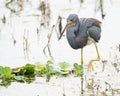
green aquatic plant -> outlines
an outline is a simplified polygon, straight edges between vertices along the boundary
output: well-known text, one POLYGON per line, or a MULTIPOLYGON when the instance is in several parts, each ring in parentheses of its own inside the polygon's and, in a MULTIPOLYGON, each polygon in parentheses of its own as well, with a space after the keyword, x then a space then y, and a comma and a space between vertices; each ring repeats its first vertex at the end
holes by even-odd
POLYGON ((19 76, 21 75, 16 76, 15 74, 14 79, 15 81, 20 82, 25 82, 25 80, 24 76, 19 76))
POLYGON ((26 65, 22 67, 19 73, 20 73, 20 75, 30 76, 34 76, 35 74, 35 65, 31 64, 26 64, 26 65))
POLYGON ((0 66, 0 79, 2 77, 3 73, 3 66, 0 66))
POLYGON ((0 85, 6 86, 10 84, 13 79, 14 75, 13 73, 12 75, 12 69, 9 67, 4 67, 0 66, 0 78, 1 80, 0 85))
POLYGON ((47 62, 42 64, 39 62, 38 62, 34 64, 29 64, 29 63, 24 66, 22 66, 14 68, 0 66, 0 81, 1 79, 0 85, 5 86, 10 85, 12 81, 13 82, 23 82, 30 83, 35 80, 36 75, 37 76, 40 77, 44 77, 46 78, 46 82, 49 82, 52 76, 67 76, 72 73, 73 70, 75 72, 77 76, 80 76, 81 75, 83 70, 82 66, 77 64, 76 62, 73 67, 74 67, 74 70, 70 69, 70 64, 66 62, 62 62, 58 63, 59 65, 59 69, 58 66, 56 68, 53 61, 51 60, 47 60, 49 61, 45 61, 47 62))
POLYGON ((74 66, 75 75, 76 74, 77 76, 81 76, 83 71, 83 66, 78 64, 79 63, 74 63, 73 67, 74 66))
POLYGON ((35 65, 33 64, 27 64, 21 68, 18 74, 20 74, 14 78, 17 80, 17 81, 30 83, 35 80, 35 65))
POLYGON ((45 66, 46 70, 45 72, 46 74, 46 81, 48 82, 50 80, 51 76, 55 75, 59 75, 61 73, 59 71, 54 69, 53 64, 54 63, 50 60, 48 60, 45 66))
POLYGON ((35 67, 36 75, 39 76, 43 76, 45 73, 45 69, 46 71, 45 65, 44 65, 39 62, 37 62, 36 64, 35 62, 35 67))
POLYGON ((69 63, 65 62, 61 62, 60 61, 59 66, 61 69, 61 71, 66 72, 68 72, 68 67, 71 65, 69 63))
POLYGON ((60 62, 59 65, 62 77, 63 76, 67 76, 70 72, 71 74, 71 70, 69 69, 70 65, 68 62, 60 62))
POLYGON ((13 77, 12 70, 10 67, 4 67, 0 66, 0 78, 7 80, 7 79, 11 79, 13 77))
POLYGON ((4 67, 3 70, 3 76, 5 79, 9 79, 13 77, 12 70, 10 67, 4 67))

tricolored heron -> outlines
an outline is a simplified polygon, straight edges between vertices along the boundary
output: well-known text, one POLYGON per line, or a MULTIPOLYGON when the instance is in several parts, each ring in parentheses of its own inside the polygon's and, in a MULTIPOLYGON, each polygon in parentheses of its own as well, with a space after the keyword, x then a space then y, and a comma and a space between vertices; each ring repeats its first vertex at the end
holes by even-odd
POLYGON ((70 46, 74 49, 79 49, 80 47, 81 51, 81 64, 83 64, 83 47, 85 47, 85 46, 93 43, 95 46, 97 54, 97 58, 92 60, 91 59, 88 66, 88 70, 92 71, 93 69, 94 71, 92 63, 95 61, 99 61, 100 60, 100 56, 98 50, 97 45, 96 43, 100 40, 101 34, 101 25, 100 27, 101 22, 99 20, 92 18, 81 18, 79 19, 77 15, 78 14, 70 14, 67 19, 67 23, 66 26, 60 36, 59 38, 60 40, 62 36, 65 31, 66 30, 67 30, 67 34, 66 32, 68 42, 70 46))

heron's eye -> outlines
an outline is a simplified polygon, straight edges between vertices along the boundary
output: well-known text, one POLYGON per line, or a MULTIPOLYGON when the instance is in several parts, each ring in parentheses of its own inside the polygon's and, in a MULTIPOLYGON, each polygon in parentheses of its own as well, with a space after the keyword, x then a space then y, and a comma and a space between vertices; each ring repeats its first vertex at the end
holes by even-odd
POLYGON ((74 22, 71 20, 67 20, 67 22, 74 22))

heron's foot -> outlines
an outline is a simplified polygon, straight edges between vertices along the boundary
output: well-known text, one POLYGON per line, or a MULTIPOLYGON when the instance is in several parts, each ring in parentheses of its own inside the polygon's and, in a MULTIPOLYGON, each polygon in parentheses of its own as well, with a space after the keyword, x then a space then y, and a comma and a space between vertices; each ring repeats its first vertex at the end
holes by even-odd
POLYGON ((92 63, 96 61, 100 61, 100 57, 99 54, 97 58, 90 61, 88 67, 88 71, 94 71, 94 68, 92 63))
POLYGON ((93 60, 91 60, 88 65, 88 71, 94 71, 94 68, 92 62, 93 64, 93 60))

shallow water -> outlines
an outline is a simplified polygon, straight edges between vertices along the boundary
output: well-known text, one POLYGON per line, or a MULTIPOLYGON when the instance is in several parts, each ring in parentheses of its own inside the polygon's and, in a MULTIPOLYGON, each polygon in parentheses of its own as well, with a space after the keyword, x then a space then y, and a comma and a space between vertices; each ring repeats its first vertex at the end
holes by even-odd
MULTIPOLYGON (((93 72, 87 72, 87 65, 90 59, 96 57, 96 53, 93 45, 88 46, 84 48, 84 86, 85 94, 92 94, 93 90, 87 88, 87 84, 94 80, 94 86, 95 93, 97 88, 95 86, 99 86, 99 95, 102 96, 101 94, 105 94, 104 91, 108 96, 112 96, 112 89, 119 90, 118 94, 117 91, 113 92, 115 96, 120 94, 120 73, 114 68, 112 64, 116 62, 118 65, 118 71, 120 70, 120 54, 118 46, 120 42, 119 33, 119 28, 120 14, 117 13, 120 11, 120 4, 119 0, 114 1, 111 5, 108 0, 106 0, 105 5, 106 16, 104 20, 101 19, 100 12, 94 13, 94 5, 93 1, 87 0, 81 8, 78 0, 71 0, 71 3, 69 3, 69 0, 62 2, 58 0, 50 0, 51 16, 50 23, 49 27, 40 26, 41 13, 38 9, 39 4, 39 0, 29 0, 29 3, 25 2, 23 11, 19 12, 19 15, 11 14, 9 10, 4 7, 4 0, 0 0, 0 17, 1 19, 5 14, 6 18, 6 24, 2 24, 0 20, 0 27, 1 31, 0 38, 0 65, 5 66, 17 67, 24 65, 27 63, 43 62, 42 63, 46 62, 46 60, 51 59, 47 51, 47 57, 43 54, 43 49, 47 43, 48 38, 47 37, 48 33, 50 33, 52 25, 55 25, 57 21, 59 15, 63 17, 63 25, 64 27, 68 14, 73 13, 77 13, 81 17, 93 17, 98 19, 102 21, 102 36, 100 41, 98 45, 102 61, 94 63, 95 71, 93 72), (24 37, 28 39, 28 54, 24 54, 23 47, 24 37), (103 60, 107 60, 104 71, 103 70, 103 60), (106 86, 109 87, 109 83, 112 86, 106 92, 106 86), (39 39, 37 33, 37 27, 40 34, 39 39), (13 40, 16 39, 16 43, 14 46, 13 40)), ((63 96, 63 82, 66 96, 79 96, 80 92, 80 78, 71 76, 66 78, 57 78, 57 79, 53 77, 49 83, 46 83, 44 78, 37 78, 35 82, 31 84, 12 83, 8 88, 3 88, 5 87, 0 86, 0 96, 9 96, 22 96, 20 95, 27 96, 52 96, 63 96)), ((80 54, 80 50, 73 50, 68 44, 65 36, 59 41, 57 40, 57 36, 54 30, 51 38, 50 47, 53 58, 53 60, 56 64, 61 61, 71 62, 71 64, 75 62, 79 63, 80 54)))

